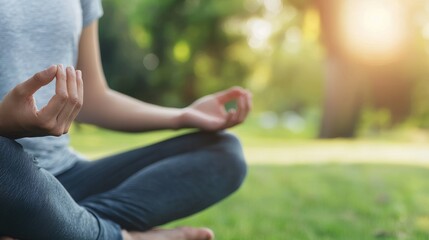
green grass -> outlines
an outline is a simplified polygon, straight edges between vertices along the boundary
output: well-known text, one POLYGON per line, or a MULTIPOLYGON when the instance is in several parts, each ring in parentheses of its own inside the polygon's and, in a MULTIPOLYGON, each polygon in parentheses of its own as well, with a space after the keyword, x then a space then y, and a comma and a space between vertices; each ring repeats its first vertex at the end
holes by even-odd
POLYGON ((429 170, 425 168, 382 165, 331 165, 266 166, 251 166, 247 180, 240 191, 225 201, 201 214, 176 222, 172 226, 184 225, 209 226, 215 230, 219 240, 252 240, 313 239, 321 240, 336 239, 360 240, 365 239, 429 239, 429 181, 427 181, 429 170))
MULTIPOLYGON (((420 156, 427 143, 415 143, 364 140, 352 141, 340 140, 328 141, 286 140, 279 135, 274 136, 255 130, 248 133, 244 127, 233 130, 241 136, 245 147, 252 154, 247 154, 250 164, 248 176, 242 188, 234 195, 217 205, 195 216, 169 224, 168 227, 188 225, 211 227, 216 233, 219 240, 281 240, 285 239, 300 240, 314 239, 321 240, 336 239, 340 240, 385 239, 429 239, 429 168, 387 164, 352 164, 348 159, 365 149, 370 149, 369 153, 378 148, 387 150, 407 149, 410 155, 404 154, 403 163, 409 160, 407 156, 420 156), (289 160, 316 151, 322 151, 309 156, 315 164, 295 164, 289 160), (270 158, 276 156, 280 160, 284 159, 284 164, 270 165, 270 161, 262 165, 256 158, 270 158), (330 163, 324 160, 319 162, 318 158, 328 158, 332 155, 324 153, 325 148, 333 152, 338 159, 332 159, 338 163, 330 163), (412 155, 416 150, 418 154, 412 155)), ((75 148, 94 158, 161 140, 184 132, 158 132, 141 135, 121 134, 84 126, 82 131, 72 130, 72 143, 75 148)), ((357 157, 365 163, 372 154, 361 154, 357 157)), ((383 158, 384 151, 376 153, 377 158, 383 158)))

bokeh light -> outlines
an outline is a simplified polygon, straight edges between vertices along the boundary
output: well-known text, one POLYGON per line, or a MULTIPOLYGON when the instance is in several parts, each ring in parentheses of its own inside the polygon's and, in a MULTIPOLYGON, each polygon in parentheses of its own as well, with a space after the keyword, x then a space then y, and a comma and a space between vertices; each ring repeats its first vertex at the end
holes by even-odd
POLYGON ((155 70, 159 65, 159 59, 155 54, 151 53, 150 53, 146 55, 143 60, 143 64, 145 67, 147 69, 151 71, 155 70))
POLYGON ((404 11, 404 6, 398 0, 380 0, 376 1, 370 0, 345 0, 340 11, 340 38, 344 48, 350 55, 358 60, 368 64, 378 65, 388 63, 397 59, 405 48, 406 42, 408 35, 406 15, 404 11))

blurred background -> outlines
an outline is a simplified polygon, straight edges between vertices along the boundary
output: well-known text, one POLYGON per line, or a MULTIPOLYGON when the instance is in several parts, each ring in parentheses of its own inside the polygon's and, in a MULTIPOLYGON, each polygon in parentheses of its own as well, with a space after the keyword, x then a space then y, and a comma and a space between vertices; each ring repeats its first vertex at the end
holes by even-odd
POLYGON ((111 87, 141 99, 160 104, 179 107, 187 105, 200 96, 235 85, 241 85, 253 91, 255 98, 254 117, 258 117, 259 127, 270 129, 281 125, 293 136, 333 138, 331 137, 351 137, 374 133, 406 123, 414 127, 423 128, 429 126, 429 104, 426 100, 429 83, 425 78, 428 74, 429 28, 429 5, 426 0, 401 1, 391 0, 364 1, 341 0, 320 1, 312 0, 230 0, 167 0, 163 1, 131 0, 124 4, 120 1, 104 0, 105 17, 101 21, 101 42, 104 66, 111 87))
MULTIPOLYGON (((241 191, 221 204, 199 215, 171 225, 203 225, 213 227, 221 240, 242 239, 429 239, 429 184, 428 177, 429 149, 429 4, 428 0, 188 0, 103 0, 105 15, 100 21, 100 39, 104 69, 111 88, 148 102, 175 107, 184 107, 201 96, 236 85, 250 89, 254 95, 254 110, 245 124, 231 130, 241 137, 250 166, 248 179, 241 191)), ((72 140, 76 149, 93 158, 160 140, 183 132, 159 132, 141 135, 120 134, 78 124, 72 131, 72 140)))

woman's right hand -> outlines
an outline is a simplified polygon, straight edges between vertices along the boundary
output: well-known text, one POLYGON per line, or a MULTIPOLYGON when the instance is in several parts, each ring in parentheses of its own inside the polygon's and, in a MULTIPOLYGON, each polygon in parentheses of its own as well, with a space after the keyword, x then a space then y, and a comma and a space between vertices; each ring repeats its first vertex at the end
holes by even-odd
POLYGON ((61 65, 54 65, 45 70, 38 73, 26 81, 18 85, 5 96, 0 104, 0 136, 15 138, 42 136, 52 135, 57 136, 67 133, 73 121, 79 112, 83 103, 83 84, 81 71, 76 70, 72 67, 65 68, 61 65), (55 79, 56 77, 56 87, 55 94, 50 100, 46 106, 39 110, 35 104, 35 100, 33 96, 35 92, 55 79))

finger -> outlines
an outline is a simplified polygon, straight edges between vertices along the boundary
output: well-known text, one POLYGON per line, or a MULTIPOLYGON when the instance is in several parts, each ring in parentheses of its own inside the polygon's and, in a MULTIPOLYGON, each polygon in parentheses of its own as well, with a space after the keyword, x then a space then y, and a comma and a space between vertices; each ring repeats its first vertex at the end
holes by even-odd
POLYGON ((245 94, 239 97, 237 101, 237 106, 239 110, 239 112, 237 122, 239 123, 243 122, 247 115, 248 111, 247 104, 246 105, 247 99, 245 94))
POLYGON ((229 128, 235 125, 234 122, 235 117, 236 119, 237 111, 234 109, 230 109, 228 112, 227 119, 225 123, 224 128, 225 129, 229 128))
POLYGON ((246 91, 246 94, 243 96, 245 105, 245 112, 244 116, 241 120, 241 122, 244 122, 247 118, 249 113, 250 113, 252 106, 252 102, 251 95, 250 93, 246 91))
POLYGON ((245 111, 244 115, 240 120, 240 122, 244 122, 246 119, 251 110, 252 106, 252 94, 248 91, 246 90, 244 95, 243 98, 244 105, 245 111))
POLYGON ((253 97, 251 92, 247 90, 246 92, 246 96, 247 100, 246 102, 248 111, 249 112, 252 110, 253 106, 253 97))
POLYGON ((82 72, 79 70, 77 70, 76 73, 76 81, 78 90, 79 100, 81 105, 83 104, 84 92, 84 85, 83 81, 82 72))
POLYGON ((76 83, 77 87, 78 99, 77 103, 76 103, 72 112, 69 117, 69 120, 66 125, 65 129, 68 130, 80 111, 81 108, 83 103, 83 87, 82 72, 79 70, 77 70, 76 73, 76 83))
POLYGON ((40 110, 40 114, 44 117, 48 119, 54 118, 56 119, 66 103, 68 98, 68 95, 66 79, 66 74, 64 68, 62 64, 58 65, 58 70, 56 74, 56 93, 51 99, 45 107, 40 110))
POLYGON ((229 89, 221 92, 215 93, 215 96, 220 103, 223 104, 224 104, 238 97, 243 93, 243 89, 239 87, 233 87, 229 89))
POLYGON ((64 107, 58 116, 58 124, 64 126, 65 131, 67 131, 72 121, 73 114, 75 107, 79 102, 79 98, 78 93, 76 79, 76 72, 73 67, 68 67, 66 68, 67 84, 68 98, 66 103, 64 107))
POLYGON ((54 78, 56 74, 57 70, 57 67, 58 66, 54 65, 43 71, 37 73, 31 77, 31 78, 24 82, 20 84, 16 87, 18 91, 24 95, 29 96, 33 95, 35 92, 43 86, 46 85, 51 82, 54 78))
POLYGON ((229 124, 230 125, 234 125, 238 122, 239 116, 240 113, 238 109, 233 109, 234 111, 233 110, 233 115, 231 120, 229 124))
POLYGON ((235 112, 230 124, 232 126, 237 124, 240 123, 241 119, 245 117, 246 113, 244 100, 243 96, 244 96, 241 92, 240 94, 241 95, 236 98, 236 107, 235 112))

